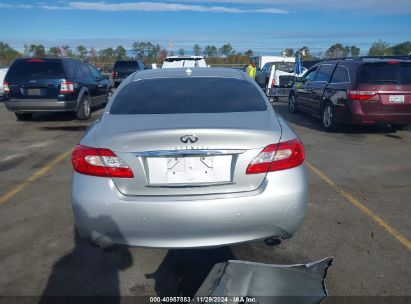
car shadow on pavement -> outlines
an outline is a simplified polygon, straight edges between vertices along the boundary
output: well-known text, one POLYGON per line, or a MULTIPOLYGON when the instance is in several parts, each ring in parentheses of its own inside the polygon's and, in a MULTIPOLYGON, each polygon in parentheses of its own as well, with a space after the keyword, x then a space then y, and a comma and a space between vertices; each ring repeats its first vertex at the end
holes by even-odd
POLYGON ((195 249, 173 250, 169 250, 166 256, 156 271, 151 274, 146 274, 146 279, 155 279, 155 290, 158 296, 162 297, 173 296, 179 296, 190 297, 194 296, 197 291, 204 281, 214 265, 220 263, 235 259, 234 255, 229 247, 223 247, 211 249, 195 249))
MULTIPOLYGON (((105 249, 91 245, 89 241, 84 239, 75 231, 75 246, 73 250, 58 260, 54 265, 46 287, 39 301, 40 304, 57 303, 120 303, 119 271, 123 270, 133 265, 133 260, 128 248, 123 246, 112 246, 105 249)), ((111 229, 116 229, 117 225, 108 217, 100 217, 96 219, 96 223, 103 221, 107 224, 110 221, 111 229)))
MULTIPOLYGON (((313 116, 309 114, 300 112, 294 114, 289 112, 288 107, 288 103, 284 101, 280 101, 273 104, 274 110, 285 119, 288 123, 294 124, 321 132, 326 133, 328 132, 322 128, 320 119, 313 116)), ((397 131, 385 125, 340 125, 336 133, 357 134, 367 134, 396 133, 397 131)))

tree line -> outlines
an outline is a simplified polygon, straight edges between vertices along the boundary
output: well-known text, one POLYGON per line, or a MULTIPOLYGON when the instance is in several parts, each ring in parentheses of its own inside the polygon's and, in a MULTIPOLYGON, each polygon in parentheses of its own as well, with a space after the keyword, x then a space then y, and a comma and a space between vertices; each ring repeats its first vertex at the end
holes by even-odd
MULTIPOLYGON (((128 52, 124 46, 120 45, 115 48, 109 47, 97 51, 94 47, 88 48, 83 45, 79 45, 73 49, 69 45, 55 46, 47 49, 41 44, 36 44, 24 45, 24 51, 20 52, 14 49, 8 43, 0 42, 0 66, 9 66, 14 59, 22 56, 33 57, 59 57, 63 56, 79 58, 93 63, 98 66, 107 65, 111 65, 117 60, 137 59, 142 60, 147 64, 156 63, 161 64, 168 55, 176 55, 185 56, 186 50, 182 48, 175 51, 173 49, 167 50, 159 45, 151 42, 134 42, 128 52)), ((197 56, 203 55, 207 60, 208 64, 246 64, 250 62, 250 58, 254 55, 254 51, 250 49, 244 52, 237 52, 229 42, 219 47, 214 45, 206 45, 202 47, 197 43, 193 45, 191 53, 197 56)), ((299 54, 303 60, 318 60, 326 58, 333 58, 354 57, 359 56, 361 49, 354 45, 343 46, 340 42, 329 47, 325 52, 321 52, 313 55, 307 45, 295 51, 291 48, 287 48, 281 53, 287 56, 295 56, 299 54)), ((411 53, 411 41, 407 41, 393 45, 379 39, 373 43, 368 51, 369 56, 407 55, 411 53)))

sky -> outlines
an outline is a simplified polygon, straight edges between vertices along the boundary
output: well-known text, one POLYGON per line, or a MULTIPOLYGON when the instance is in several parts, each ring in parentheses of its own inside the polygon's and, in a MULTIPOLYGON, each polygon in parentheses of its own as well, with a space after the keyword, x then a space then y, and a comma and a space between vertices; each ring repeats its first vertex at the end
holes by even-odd
POLYGON ((251 48, 256 54, 280 54, 285 47, 297 49, 307 45, 313 53, 324 51, 332 44, 355 45, 361 48, 361 54, 366 54, 371 44, 379 38, 392 44, 411 40, 411 0, 346 0, 342 1, 322 0, 222 0, 204 1, 200 0, 90 1, 66 1, 58 0, 36 1, 13 0, 5 1, 0 0, 0 40, 21 51, 25 44, 40 43, 48 47, 68 44, 73 48, 80 44, 98 49, 122 45, 129 50, 134 41, 149 41, 168 48, 172 40, 175 52, 182 47, 189 54, 192 50, 192 46, 196 43, 203 47, 208 44, 220 46, 229 41, 236 51, 243 52, 251 48))

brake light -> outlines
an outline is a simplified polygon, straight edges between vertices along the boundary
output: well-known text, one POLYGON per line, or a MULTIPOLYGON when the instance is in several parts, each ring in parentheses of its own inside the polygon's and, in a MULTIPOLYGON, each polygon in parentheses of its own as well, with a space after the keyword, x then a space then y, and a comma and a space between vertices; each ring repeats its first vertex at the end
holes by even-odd
POLYGON ((112 74, 112 78, 114 78, 118 75, 117 72, 113 71, 112 74))
POLYGON ((45 62, 43 59, 35 58, 31 59, 29 59, 25 62, 31 63, 34 63, 45 62))
POLYGON ((63 81, 61 84, 60 88, 60 92, 61 94, 68 93, 73 93, 74 91, 74 84, 72 82, 68 81, 63 81))
POLYGON ((396 60, 395 60, 391 60, 386 63, 391 64, 398 64, 401 62, 396 60))
POLYGON ((251 162, 247 167, 246 174, 255 174, 264 173, 283 170, 292 168, 296 167, 300 165, 304 162, 305 154, 304 147, 300 139, 293 140, 277 144, 273 144, 269 145, 262 150, 251 162))
POLYGON ((271 85, 271 87, 274 87, 276 84, 275 78, 274 80, 273 78, 271 85))
POLYGON ((367 100, 375 96, 378 93, 375 91, 352 91, 348 90, 347 92, 347 96, 349 100, 367 100))
POLYGON ((4 93, 9 93, 10 91, 9 83, 5 81, 3 83, 3 89, 4 93))
POLYGON ((80 145, 77 145, 74 149, 72 155, 72 164, 75 171, 82 174, 94 176, 120 178, 133 178, 134 176, 132 171, 129 166, 112 151, 108 149, 93 148, 80 145))

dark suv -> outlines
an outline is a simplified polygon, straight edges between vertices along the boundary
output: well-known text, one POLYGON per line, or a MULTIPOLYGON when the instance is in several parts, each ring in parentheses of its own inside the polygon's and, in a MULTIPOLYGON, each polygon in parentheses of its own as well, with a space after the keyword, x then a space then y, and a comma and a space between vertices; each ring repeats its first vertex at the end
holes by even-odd
POLYGON ((138 60, 129 60, 125 61, 116 61, 114 66, 113 69, 112 76, 115 87, 116 89, 121 83, 121 82, 131 74, 137 71, 141 71, 145 69, 145 66, 143 62, 138 60))
POLYGON ((102 76, 96 68, 89 64, 80 60, 68 58, 25 58, 15 60, 6 74, 4 84, 4 97, 6 106, 9 110, 14 111, 19 120, 29 120, 34 112, 53 111, 68 111, 75 112, 78 119, 85 120, 90 117, 91 107, 99 104, 103 104, 107 103, 110 90, 110 81, 102 76))
POLYGON ((329 60, 323 61, 308 70, 301 79, 297 79, 289 98, 289 110, 294 113, 299 110, 312 114, 321 118, 323 127, 327 130, 333 130, 340 124, 387 124, 399 130, 411 123, 411 61, 392 58, 382 58, 360 57, 335 60, 329 60))

